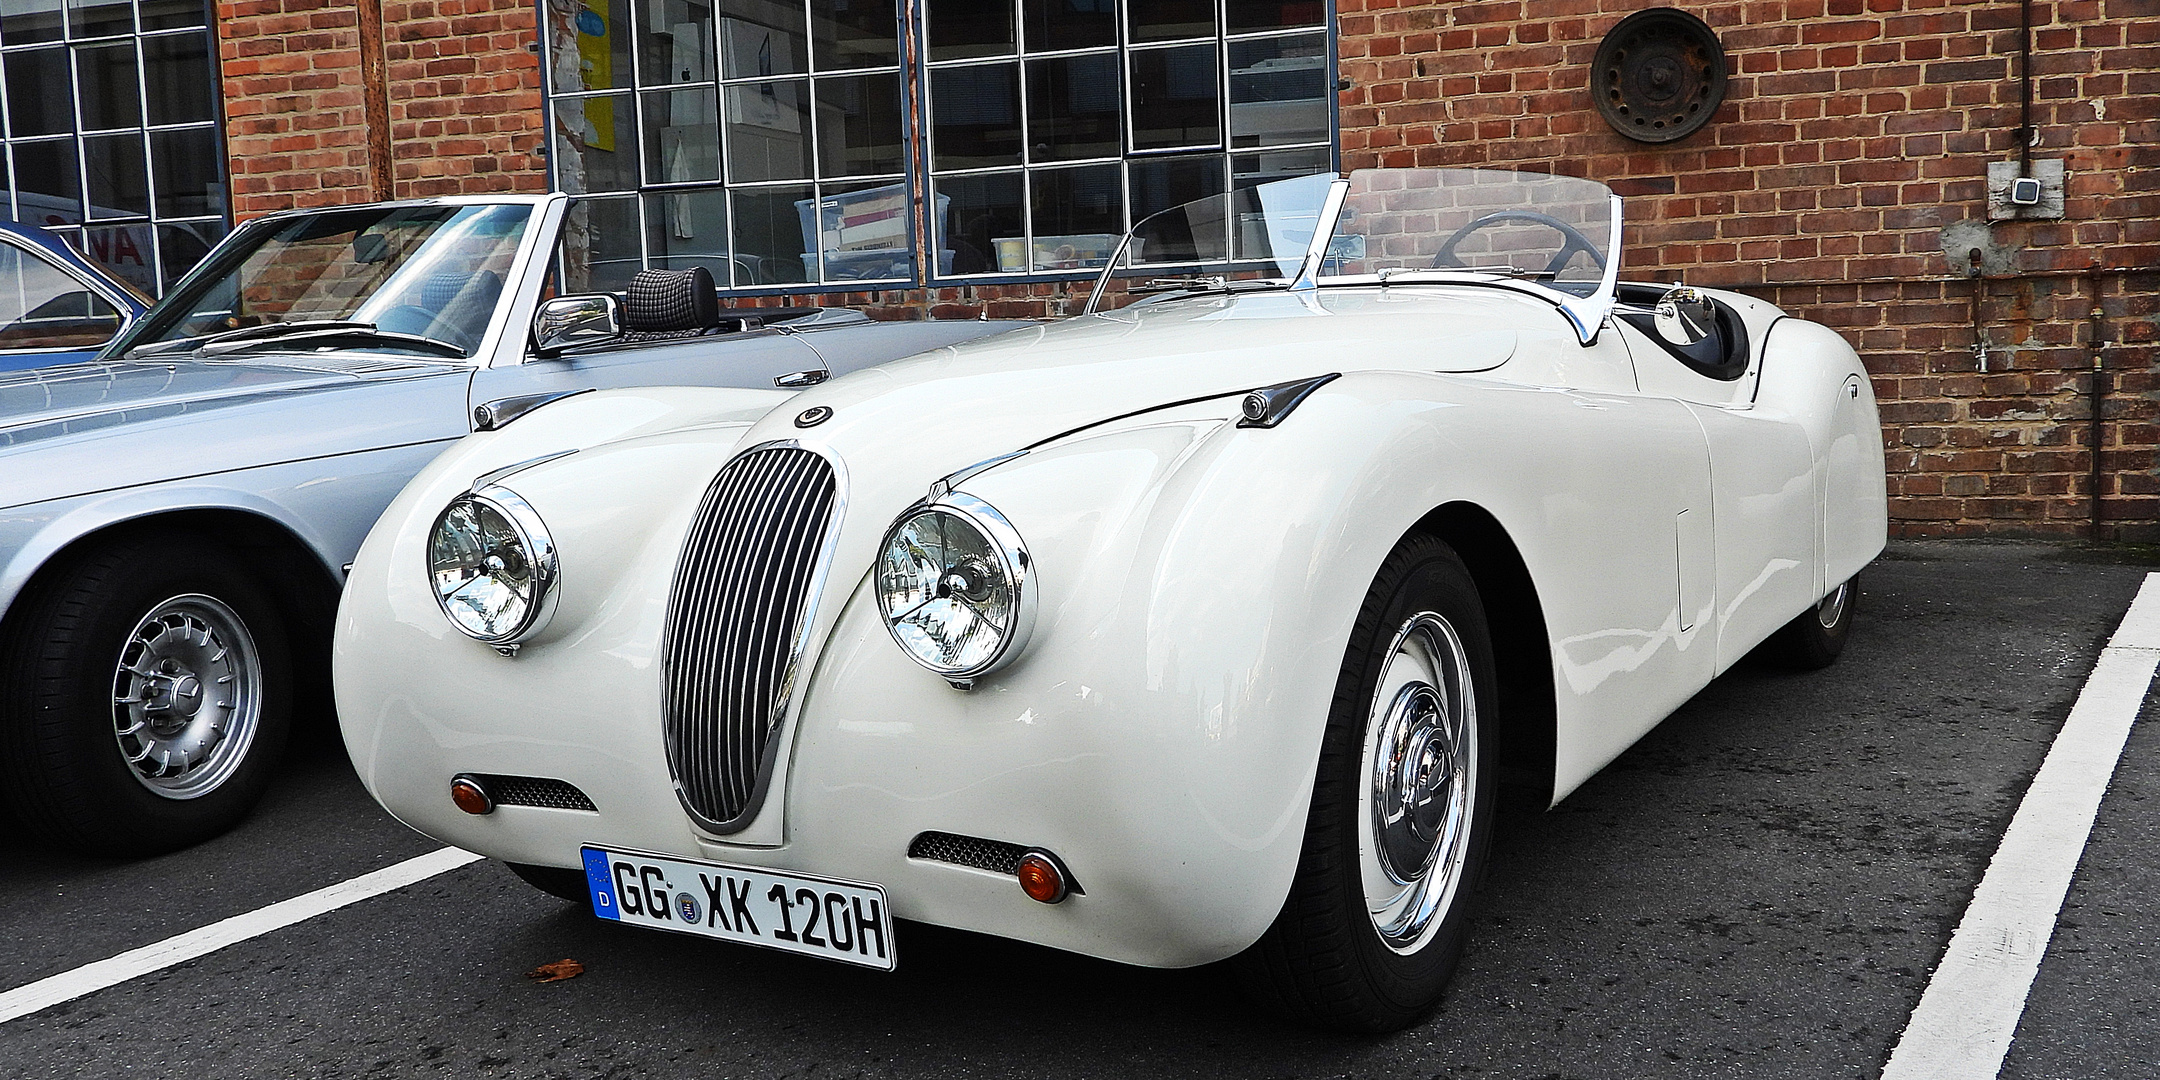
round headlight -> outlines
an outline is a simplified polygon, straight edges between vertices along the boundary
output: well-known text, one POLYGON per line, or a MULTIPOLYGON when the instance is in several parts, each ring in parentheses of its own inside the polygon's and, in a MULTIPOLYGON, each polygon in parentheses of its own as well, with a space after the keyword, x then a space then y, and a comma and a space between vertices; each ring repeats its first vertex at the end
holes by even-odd
POLYGON ((510 645, 540 630, 552 610, 558 566, 554 545, 537 514, 521 498, 503 488, 493 486, 455 498, 436 519, 429 540, 429 570, 431 589, 448 620, 463 633, 494 646, 510 645))
POLYGON ((936 502, 911 508, 887 531, 879 560, 876 581, 881 613, 893 638, 916 663, 949 679, 967 679, 993 670, 1019 655, 1032 629, 1036 601, 1031 562, 1017 532, 1001 514, 984 502, 962 493, 948 493, 936 502))

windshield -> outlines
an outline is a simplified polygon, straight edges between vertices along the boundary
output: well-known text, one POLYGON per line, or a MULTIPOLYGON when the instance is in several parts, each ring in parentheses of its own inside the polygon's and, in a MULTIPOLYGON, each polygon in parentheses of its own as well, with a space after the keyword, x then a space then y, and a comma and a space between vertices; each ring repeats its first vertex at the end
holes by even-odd
POLYGON ((353 336, 363 347, 471 356, 488 327, 533 209, 526 204, 379 206, 332 210, 280 219, 259 229, 244 230, 149 314, 121 348, 132 351, 165 343, 187 343, 198 348, 221 342, 289 340, 302 333, 353 336))
POLYGON ((1243 189, 1172 208, 1138 222, 1099 277, 1089 310, 1113 308, 1145 294, 1177 291, 1282 288, 1305 284, 1437 281, 1517 282, 1552 299, 1582 331, 1602 320, 1612 289, 1612 248, 1618 225, 1617 200, 1603 184, 1577 178, 1494 170, 1450 169, 1357 170, 1346 178, 1320 174, 1243 189), (1338 194, 1342 203, 1323 248, 1314 245, 1315 226, 1338 194), (1314 252, 1320 252, 1309 282, 1300 280, 1303 263, 1314 252))

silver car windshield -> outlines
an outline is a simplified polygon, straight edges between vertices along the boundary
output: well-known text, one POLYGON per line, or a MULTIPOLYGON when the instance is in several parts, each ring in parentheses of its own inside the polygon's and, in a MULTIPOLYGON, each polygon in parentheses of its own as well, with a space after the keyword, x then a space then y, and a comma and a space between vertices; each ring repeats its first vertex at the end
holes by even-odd
POLYGON ((306 341, 313 347, 351 347, 470 357, 487 330, 534 210, 526 204, 386 205, 322 211, 273 221, 235 237, 142 322, 121 348, 130 353, 187 350, 218 352, 306 341))
POLYGON ((1612 304, 1620 202, 1605 185, 1586 179, 1496 170, 1450 169, 1357 170, 1345 178, 1322 174, 1244 189, 1182 205, 1142 219, 1126 237, 1098 280, 1089 310, 1118 306, 1135 294, 1431 281, 1503 284, 1551 299, 1588 341, 1612 304), (1327 236, 1316 239, 1316 226, 1333 205, 1335 210, 1327 236))

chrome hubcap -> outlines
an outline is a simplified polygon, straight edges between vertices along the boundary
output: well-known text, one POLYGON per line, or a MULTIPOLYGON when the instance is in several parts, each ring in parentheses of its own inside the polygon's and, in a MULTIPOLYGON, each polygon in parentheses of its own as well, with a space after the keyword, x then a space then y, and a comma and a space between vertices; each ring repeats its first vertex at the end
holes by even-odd
POLYGON ((215 597, 189 593, 157 604, 136 624, 123 647, 113 676, 112 713, 115 740, 134 777, 153 793, 172 799, 192 799, 208 794, 230 778, 244 760, 260 721, 262 691, 260 666, 254 643, 239 615, 215 597))
POLYGON ((1476 701, 1460 639, 1444 618, 1426 611, 1409 619, 1398 632, 1388 654, 1368 719, 1361 774, 1365 779, 1360 798, 1360 877, 1369 916, 1382 941, 1398 953, 1413 953, 1430 939, 1457 892, 1468 847, 1476 779, 1476 701))
POLYGON ((1827 630, 1835 628, 1841 619, 1850 595, 1851 581, 1841 584, 1829 595, 1819 602, 1817 612, 1818 621, 1821 627, 1827 630))

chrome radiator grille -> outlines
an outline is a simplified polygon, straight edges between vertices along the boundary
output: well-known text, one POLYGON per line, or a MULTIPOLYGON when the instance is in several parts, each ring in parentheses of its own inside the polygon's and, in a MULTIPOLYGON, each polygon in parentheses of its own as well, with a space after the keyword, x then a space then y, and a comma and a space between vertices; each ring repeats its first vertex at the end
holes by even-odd
POLYGON ((786 445, 755 448, 727 464, 709 487, 693 522, 671 590, 665 651, 665 729, 671 770, 684 805, 705 828, 726 833, 746 826, 764 797, 775 733, 792 695, 803 636, 836 517, 837 485, 832 467, 818 454, 786 445))

